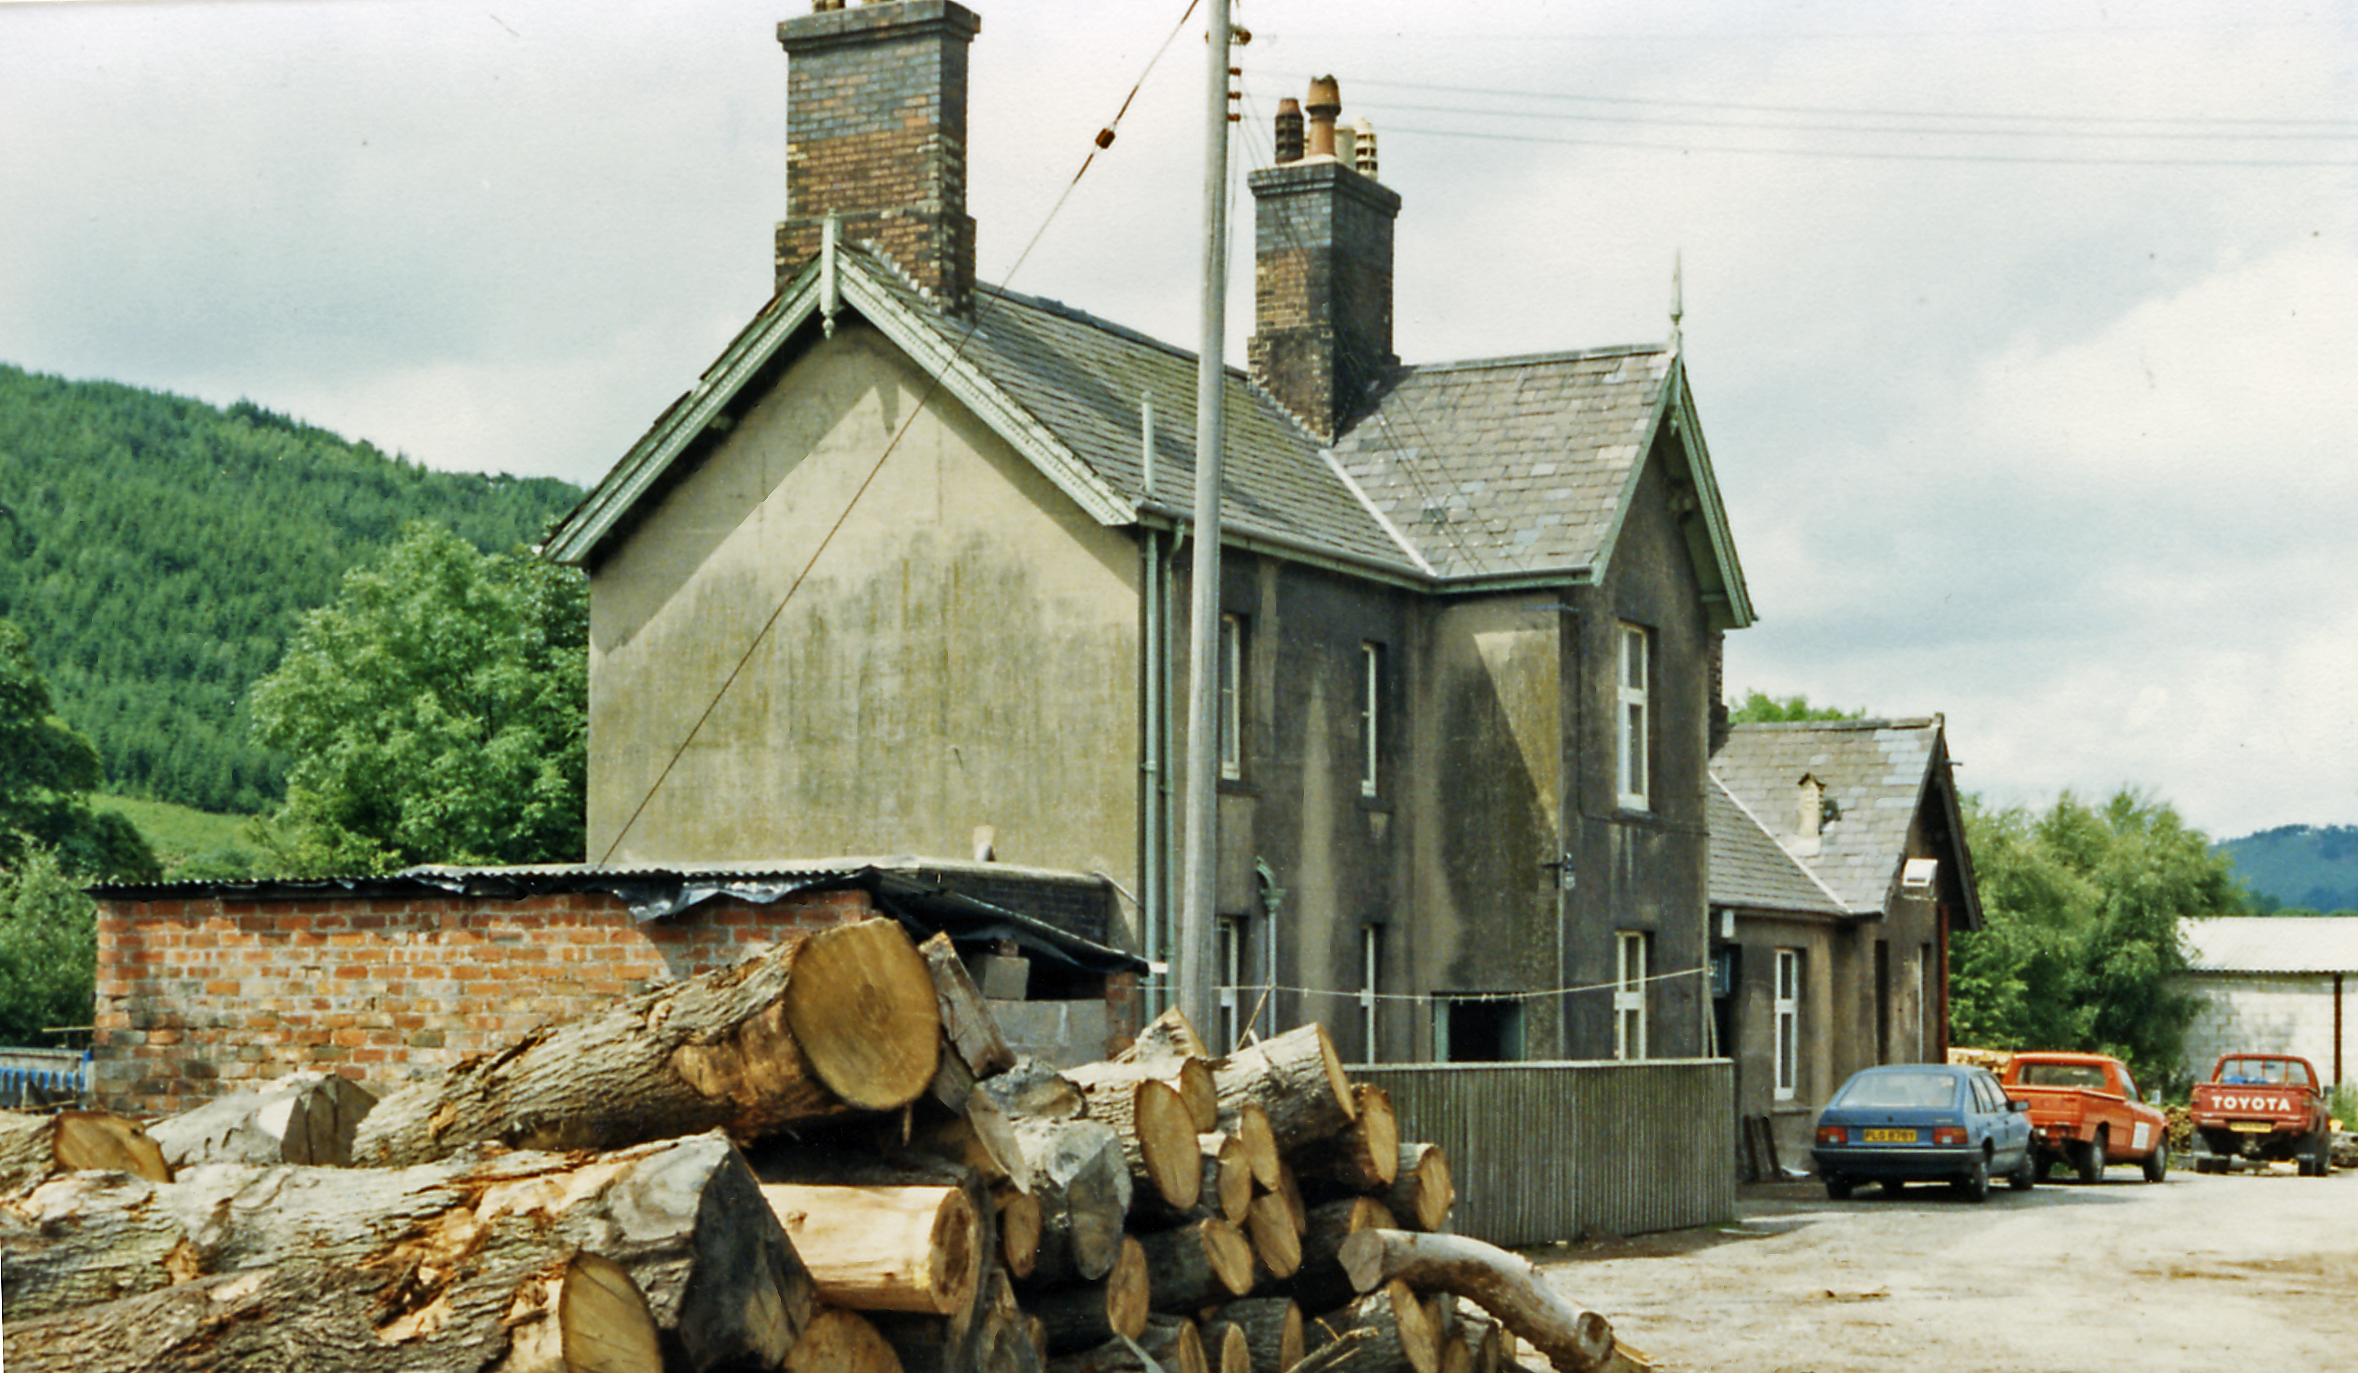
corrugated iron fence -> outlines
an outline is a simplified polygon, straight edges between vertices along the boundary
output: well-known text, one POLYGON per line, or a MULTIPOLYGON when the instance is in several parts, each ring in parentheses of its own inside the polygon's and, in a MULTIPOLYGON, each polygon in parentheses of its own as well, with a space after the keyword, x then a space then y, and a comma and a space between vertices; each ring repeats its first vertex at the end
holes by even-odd
POLYGON ((1731 1062, 1712 1059, 1627 1062, 1547 1062, 1354 1066, 1350 1076, 1388 1090, 1400 1121, 1401 1139, 1437 1142, 1447 1153, 1458 1195, 1456 1230, 1504 1247, 1540 1244, 1596 1233, 1636 1234, 1725 1221, 1734 1214, 1735 1184, 1731 1062))
POLYGON ((86 1096, 90 1087, 92 1054, 87 1050, 62 1050, 0 1047, 0 1106, 15 1107, 57 1103, 86 1096))

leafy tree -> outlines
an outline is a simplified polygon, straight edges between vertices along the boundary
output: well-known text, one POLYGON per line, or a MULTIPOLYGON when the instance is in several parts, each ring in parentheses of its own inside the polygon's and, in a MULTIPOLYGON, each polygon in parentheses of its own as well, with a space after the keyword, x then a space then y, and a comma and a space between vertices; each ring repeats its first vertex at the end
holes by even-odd
POLYGON ((0 1044, 38 1045, 50 1042, 40 1033, 44 1028, 90 1025, 94 1006, 96 947, 94 903, 62 870, 54 856, 35 847, 26 852, 12 869, 0 872, 0 1044))
POLYGON ((2212 854, 2202 833, 2189 829, 2170 805, 2125 788, 2097 807, 2066 791, 2044 815, 2016 807, 1993 811, 1968 797, 1965 813, 1986 928, 1957 936, 1951 951, 1952 1026, 1958 1041, 1990 1048, 2072 1048, 2115 1054, 2155 1083, 2181 1072, 2184 1033, 2198 1003, 2174 982, 2187 966, 2178 931, 2181 918, 2234 912, 2241 899, 2226 858, 2212 854))
POLYGON ((260 740, 293 756, 286 804, 253 832, 275 866, 292 876, 372 872, 422 862, 495 864, 579 860, 585 839, 587 594, 580 575, 519 551, 489 557, 441 527, 414 523, 376 566, 348 572, 335 601, 304 616, 284 660, 251 694, 260 740))
POLYGON ((1845 711, 1838 708, 1812 706, 1804 695, 1794 695, 1780 700, 1755 689, 1748 692, 1742 702, 1730 708, 1731 723, 1773 723, 1846 720, 1864 718, 1864 709, 1845 711))
POLYGON ((120 815, 95 811, 86 796, 104 778, 96 746, 56 715, 48 685, 35 668, 25 634, 10 622, 0 619, 0 780, 0 866, 0 870, 18 869, 37 851, 51 850, 65 871, 84 877, 138 880, 156 876, 159 867, 132 823, 120 815))

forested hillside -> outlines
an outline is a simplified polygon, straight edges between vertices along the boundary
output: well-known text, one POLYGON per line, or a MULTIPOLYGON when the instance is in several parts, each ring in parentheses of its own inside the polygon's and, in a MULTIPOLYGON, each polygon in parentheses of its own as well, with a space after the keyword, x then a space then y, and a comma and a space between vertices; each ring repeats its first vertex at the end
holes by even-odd
POLYGON ((63 717, 97 743, 111 790, 218 811, 257 813, 283 791, 284 763, 251 741, 242 709, 247 685, 276 666, 300 612, 331 600, 347 567, 372 559, 412 519, 440 521, 486 552, 536 542, 548 523, 579 500, 580 490, 560 480, 436 472, 246 402, 227 408, 107 382, 72 382, 0 364, 0 615, 22 628, 63 717))
POLYGON ((2254 909, 2263 914, 2286 908, 2323 912, 2358 911, 2358 827, 2288 825, 2217 844, 2214 849, 2231 860, 2235 877, 2254 895, 2254 909))

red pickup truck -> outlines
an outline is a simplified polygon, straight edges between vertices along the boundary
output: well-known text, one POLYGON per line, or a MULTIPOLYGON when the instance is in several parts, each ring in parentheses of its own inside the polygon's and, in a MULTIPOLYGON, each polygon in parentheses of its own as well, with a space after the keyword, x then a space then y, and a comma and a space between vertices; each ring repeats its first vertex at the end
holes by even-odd
POLYGON ((2112 1162, 2138 1162, 2148 1182, 2164 1181, 2169 1163, 2167 1119, 2161 1111, 2142 1102, 2128 1068, 2117 1059, 2097 1054, 2060 1052, 2015 1053, 2000 1078, 2010 1099, 2027 1100, 2033 1129, 2034 1167, 2042 1176, 2057 1162, 2067 1160, 2083 1183, 2100 1182, 2105 1165, 2112 1162))
POLYGON ((2332 1125, 2314 1067, 2307 1059, 2289 1055, 2248 1053, 2223 1055, 2215 1064, 2211 1080, 2193 1085, 2191 1122, 2210 1154, 2197 1159, 2197 1171, 2227 1171, 2236 1159, 2260 1161, 2297 1161, 2301 1176, 2328 1176, 2331 1171, 2332 1125))

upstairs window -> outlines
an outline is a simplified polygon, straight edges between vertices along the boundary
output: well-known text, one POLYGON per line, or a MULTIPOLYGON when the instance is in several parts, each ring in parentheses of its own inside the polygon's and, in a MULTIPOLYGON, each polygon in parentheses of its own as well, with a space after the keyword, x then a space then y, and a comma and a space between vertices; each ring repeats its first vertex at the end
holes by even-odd
POLYGON ((1362 1062, 1373 1063, 1380 1061, 1379 1020, 1379 983, 1382 927, 1372 924, 1361 926, 1361 983, 1360 1005, 1362 1038, 1362 1062))
POLYGON ((1223 614, 1221 618, 1218 654, 1219 763, 1220 775, 1225 780, 1241 780, 1241 749, 1244 721, 1242 711, 1243 694, 1242 690, 1245 644, 1245 624, 1242 615, 1223 614))
POLYGON ((1646 629, 1623 622, 1618 629, 1616 744, 1618 804, 1625 809, 1649 810, 1650 781, 1649 772, 1650 738, 1649 697, 1651 674, 1650 636, 1646 629))
POLYGON ((1367 641, 1360 646, 1360 701, 1361 771, 1360 792, 1363 797, 1374 798, 1379 794, 1380 768, 1379 735, 1380 720, 1379 715, 1382 680, 1382 645, 1367 641))

